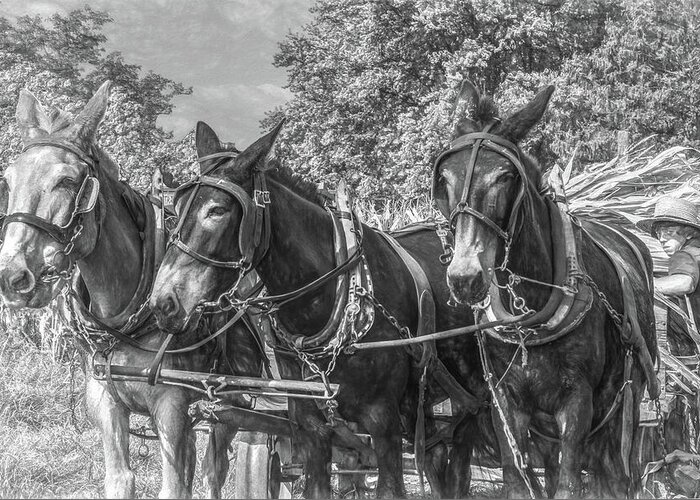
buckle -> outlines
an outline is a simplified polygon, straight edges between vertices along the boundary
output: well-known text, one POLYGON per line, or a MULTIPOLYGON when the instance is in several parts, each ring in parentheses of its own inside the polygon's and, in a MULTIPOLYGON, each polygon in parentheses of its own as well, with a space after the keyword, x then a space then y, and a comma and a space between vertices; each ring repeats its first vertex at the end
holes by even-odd
POLYGON ((270 196, 270 192, 266 190, 264 191, 258 190, 254 190, 253 198, 254 202, 257 207, 262 208, 271 203, 270 196))

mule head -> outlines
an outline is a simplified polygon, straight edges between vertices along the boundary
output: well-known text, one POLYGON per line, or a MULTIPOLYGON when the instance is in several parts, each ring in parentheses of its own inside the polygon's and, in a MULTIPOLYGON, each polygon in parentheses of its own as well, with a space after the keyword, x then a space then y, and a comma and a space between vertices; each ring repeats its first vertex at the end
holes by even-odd
POLYGON ((204 301, 213 301, 239 281, 256 263, 260 256, 253 240, 256 204, 253 177, 255 172, 262 172, 270 168, 267 159, 281 128, 281 124, 242 152, 235 150, 231 144, 222 143, 212 129, 203 122, 198 122, 196 132, 196 145, 201 167, 200 176, 197 181, 182 185, 175 201, 179 219, 178 226, 157 275, 150 304, 162 329, 175 333, 184 333, 195 327, 197 321, 196 307, 204 301), (239 154, 226 157, 219 154, 233 150, 239 154))
POLYGON ((508 118, 502 121, 498 118, 495 106, 489 98, 481 96, 471 82, 464 81, 455 105, 455 123, 450 146, 436 161, 433 176, 433 198, 437 207, 451 223, 455 235, 454 256, 447 270, 447 281, 453 298, 457 303, 476 304, 487 296, 493 273, 505 253, 506 243, 510 241, 526 191, 538 173, 532 171, 534 162, 527 160, 517 145, 542 117, 554 88, 550 86, 543 90, 528 104, 508 118))
POLYGON ((7 167, 2 181, 7 201, 6 217, 2 227, 3 239, 0 251, 0 290, 7 305, 13 308, 46 306, 60 289, 57 279, 61 271, 67 271, 78 257, 89 254, 97 240, 97 222, 94 210, 99 192, 99 183, 96 179, 93 146, 95 134, 107 108, 110 84, 106 81, 74 119, 67 113, 56 108, 45 108, 29 91, 21 90, 16 111, 16 120, 24 147, 23 152, 7 167))

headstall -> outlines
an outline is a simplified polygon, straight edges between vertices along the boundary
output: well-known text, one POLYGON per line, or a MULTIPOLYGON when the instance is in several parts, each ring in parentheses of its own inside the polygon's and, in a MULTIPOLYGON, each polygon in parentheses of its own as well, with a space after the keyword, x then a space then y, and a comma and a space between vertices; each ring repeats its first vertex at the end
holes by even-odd
POLYGON ((505 241, 507 250, 515 234, 519 220, 520 207, 526 199, 530 198, 533 188, 522 162, 518 148, 515 144, 494 134, 488 132, 493 124, 489 124, 483 131, 470 133, 461 136, 452 141, 448 149, 441 153, 435 161, 433 169, 433 177, 432 196, 437 207, 454 228, 459 217, 463 215, 470 215, 485 225, 505 241), (506 158, 516 169, 520 178, 518 192, 511 211, 506 229, 502 229, 498 224, 481 212, 469 206, 468 199, 478 156, 481 149, 490 150, 506 158), (471 147, 471 153, 466 169, 464 184, 459 201, 454 209, 450 211, 447 199, 439 197, 439 169, 441 164, 448 156, 471 147))
POLYGON ((225 179, 208 175, 221 164, 221 159, 236 158, 239 153, 229 152, 221 152, 199 158, 200 163, 217 159, 198 177, 176 188, 176 207, 179 202, 178 197, 187 196, 183 208, 178 214, 178 223, 171 235, 170 243, 194 259, 211 266, 229 269, 239 269, 241 279, 245 273, 256 265, 265 254, 269 245, 270 219, 267 207, 270 203, 270 198, 263 172, 255 169, 253 176, 253 198, 241 187, 225 179), (242 216, 238 244, 241 258, 237 260, 219 260, 206 255, 194 247, 192 243, 183 241, 181 231, 198 191, 203 185, 223 191, 234 198, 241 206, 242 216))

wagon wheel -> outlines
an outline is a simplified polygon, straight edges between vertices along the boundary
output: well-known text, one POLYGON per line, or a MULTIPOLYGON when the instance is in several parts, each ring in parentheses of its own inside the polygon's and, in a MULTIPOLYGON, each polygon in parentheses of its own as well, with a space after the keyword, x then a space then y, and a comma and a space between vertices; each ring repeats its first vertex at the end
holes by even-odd
MULTIPOLYGON (((291 498, 291 483, 282 482, 280 470, 280 455, 273 445, 272 449, 268 443, 269 435, 259 432, 246 431, 239 433, 235 462, 234 498, 264 499, 269 498, 291 498)), ((273 442, 277 439, 271 436, 273 442)))

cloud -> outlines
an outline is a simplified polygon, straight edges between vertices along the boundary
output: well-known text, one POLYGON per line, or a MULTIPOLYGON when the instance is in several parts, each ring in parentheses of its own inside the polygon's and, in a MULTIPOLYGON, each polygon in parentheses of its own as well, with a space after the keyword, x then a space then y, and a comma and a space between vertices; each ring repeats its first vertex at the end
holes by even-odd
MULTIPOLYGON (((309 9, 315 0, 92 0, 88 3, 94 10, 106 10, 114 20, 104 28, 108 51, 120 51, 128 63, 141 65, 144 71, 152 70, 166 77, 193 87, 194 95, 177 97, 174 102, 176 107, 172 115, 160 117, 159 124, 174 131, 176 138, 192 130, 197 120, 210 121, 216 130, 222 130, 222 136, 246 144, 260 136, 259 122, 266 112, 287 101, 292 95, 282 87, 287 83, 284 70, 273 66, 272 61, 278 45, 290 30, 298 29, 310 20, 309 9)), ((40 1, 0 0, 0 14, 14 16, 30 13, 46 15, 59 11, 64 13, 84 5, 86 0, 44 0, 40 1)))
POLYGON ((197 87, 193 95, 180 97, 176 101, 176 107, 171 115, 161 117, 159 124, 167 129, 172 129, 176 138, 180 138, 193 129, 197 120, 206 121, 224 140, 236 142, 239 147, 247 145, 259 137, 261 132, 259 124, 267 112, 291 99, 291 92, 277 85, 265 83, 256 85, 238 84, 217 85, 197 87))

